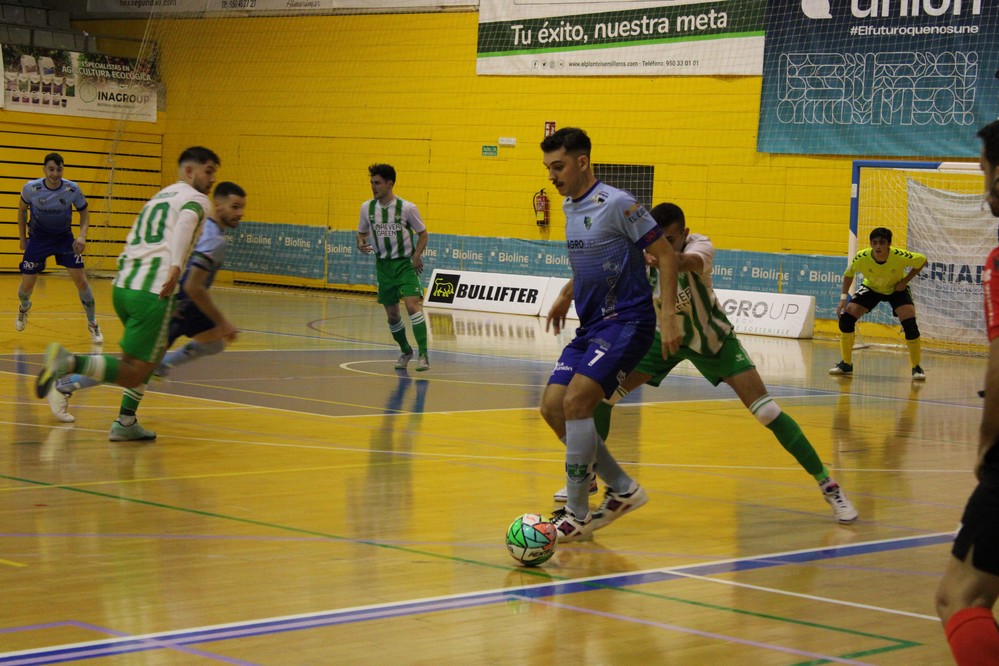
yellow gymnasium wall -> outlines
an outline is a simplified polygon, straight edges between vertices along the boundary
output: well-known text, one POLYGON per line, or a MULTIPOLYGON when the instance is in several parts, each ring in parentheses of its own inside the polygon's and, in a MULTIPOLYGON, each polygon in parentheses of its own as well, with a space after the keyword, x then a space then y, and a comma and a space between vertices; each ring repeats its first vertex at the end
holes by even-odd
MULTIPOLYGON (((17 212, 22 188, 27 181, 43 176, 42 160, 49 152, 58 152, 65 160, 65 178, 76 182, 87 199, 90 212, 90 229, 87 236, 87 269, 113 270, 125 235, 139 209, 160 187, 163 157, 161 153, 162 123, 127 123, 121 127, 111 120, 51 115, 0 110, 0 262, 0 271, 16 271, 22 256, 17 225, 17 212)), ((61 270, 49 259, 48 270, 61 270)), ((74 226, 80 220, 74 212, 74 226)))
MULTIPOLYGON (((655 165, 654 202, 672 200, 685 208, 691 228, 711 235, 719 248, 783 253, 847 254, 851 159, 846 157, 767 155, 755 151, 761 77, 480 77, 475 74, 477 19, 475 12, 325 17, 157 20, 149 31, 158 43, 167 95, 163 148, 165 180, 172 178, 172 159, 188 144, 205 144, 216 150, 224 160, 220 177, 245 185, 250 199, 246 219, 353 229, 361 201, 370 196, 366 166, 378 160, 398 167, 397 194, 418 203, 432 232, 531 239, 548 237, 535 224, 531 195, 547 184, 538 146, 546 120, 586 128, 594 141, 594 162, 655 165), (500 136, 517 138, 516 147, 499 147, 497 157, 482 156, 483 145, 497 145, 500 136)), ((145 21, 107 21, 79 26, 97 34, 142 35, 145 21)), ((564 238, 557 198, 549 238, 564 238)))

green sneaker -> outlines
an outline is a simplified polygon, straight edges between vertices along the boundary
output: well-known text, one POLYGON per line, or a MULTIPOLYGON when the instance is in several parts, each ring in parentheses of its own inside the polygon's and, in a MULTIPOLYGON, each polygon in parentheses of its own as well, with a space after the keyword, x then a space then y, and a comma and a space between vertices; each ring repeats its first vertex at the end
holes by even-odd
POLYGON ((38 398, 45 399, 55 381, 61 376, 70 371, 69 362, 73 355, 58 343, 50 343, 46 349, 43 368, 36 379, 36 394, 38 398))
POLYGON ((111 441, 146 441, 156 439, 156 433, 152 431, 142 428, 137 421, 129 426, 125 426, 116 420, 111 427, 108 438, 111 441))

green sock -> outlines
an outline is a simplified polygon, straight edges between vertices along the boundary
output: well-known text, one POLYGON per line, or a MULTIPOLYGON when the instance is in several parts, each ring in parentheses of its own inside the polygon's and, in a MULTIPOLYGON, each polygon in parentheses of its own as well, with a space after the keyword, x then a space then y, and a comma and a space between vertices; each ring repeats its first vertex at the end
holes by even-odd
POLYGON ((422 311, 412 314, 410 320, 417 345, 420 355, 427 355, 428 351, 427 338, 427 328, 424 315, 422 311))
POLYGON ((395 340, 403 353, 409 353, 413 351, 407 339, 405 327, 401 321, 396 325, 390 325, 390 331, 392 336, 395 340))
POLYGON ((147 385, 143 384, 140 386, 124 390, 120 407, 119 415, 129 417, 135 417, 136 412, 144 396, 144 391, 147 385))
POLYGON ((782 412, 779 416, 770 423, 765 426, 772 431, 781 444, 816 481, 820 481, 829 476, 828 471, 818 456, 816 452, 798 425, 790 416, 782 412))
POLYGON ((114 383, 119 373, 119 359, 110 355, 76 355, 74 372, 103 382, 114 383))
POLYGON ((611 414, 613 406, 605 401, 601 401, 596 407, 593 414, 594 423, 598 434, 605 442, 608 438, 610 426, 611 414))

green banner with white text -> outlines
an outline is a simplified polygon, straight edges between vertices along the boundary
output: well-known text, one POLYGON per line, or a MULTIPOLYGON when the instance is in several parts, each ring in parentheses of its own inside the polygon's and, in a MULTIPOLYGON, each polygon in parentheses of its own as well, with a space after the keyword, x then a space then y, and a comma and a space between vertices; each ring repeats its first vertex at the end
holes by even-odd
POLYGON ((480 0, 477 54, 477 75, 591 76, 758 75, 762 73, 766 0, 690 0, 686 2, 625 1, 585 3, 545 0, 524 4, 509 0, 480 0))

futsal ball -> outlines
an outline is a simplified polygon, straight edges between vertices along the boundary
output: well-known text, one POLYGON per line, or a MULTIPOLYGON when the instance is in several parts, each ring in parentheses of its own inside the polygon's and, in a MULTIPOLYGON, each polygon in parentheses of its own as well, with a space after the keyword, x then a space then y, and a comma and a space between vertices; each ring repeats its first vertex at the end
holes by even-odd
POLYGON ((527 566, 537 566, 547 561, 554 554, 557 542, 557 534, 555 526, 540 515, 532 513, 527 513, 513 521, 506 533, 506 545, 512 557, 519 562, 527 566))

